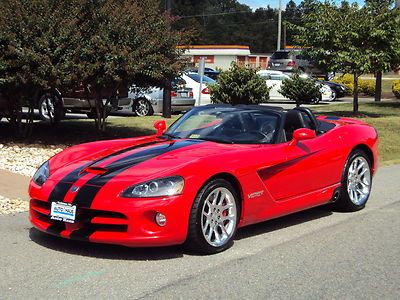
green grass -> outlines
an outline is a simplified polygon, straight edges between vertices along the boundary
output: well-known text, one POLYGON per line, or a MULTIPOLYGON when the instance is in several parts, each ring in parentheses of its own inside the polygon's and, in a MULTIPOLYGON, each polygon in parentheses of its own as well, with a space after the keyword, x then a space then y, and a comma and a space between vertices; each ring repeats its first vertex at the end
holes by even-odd
POLYGON ((352 113, 352 103, 316 107, 313 109, 316 113, 348 117, 353 117, 361 120, 373 126, 377 129, 379 136, 379 160, 382 165, 387 165, 396 163, 400 163, 400 101, 386 101, 388 102, 374 103, 360 103, 359 113, 356 117, 352 113))

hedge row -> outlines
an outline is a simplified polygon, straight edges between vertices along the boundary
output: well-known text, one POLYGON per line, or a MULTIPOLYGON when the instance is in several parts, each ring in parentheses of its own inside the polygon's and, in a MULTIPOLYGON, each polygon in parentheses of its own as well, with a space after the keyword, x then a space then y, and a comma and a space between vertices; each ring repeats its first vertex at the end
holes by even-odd
MULTIPOLYGON (((365 94, 365 95, 374 96, 375 94, 375 80, 371 79, 359 79, 358 83, 359 85, 359 92, 365 94)), ((354 86, 354 80, 353 75, 347 74, 345 74, 333 80, 332 81, 345 85, 348 89, 349 93, 353 94, 354 86)))
POLYGON ((394 80, 392 86, 392 91, 396 98, 400 99, 400 80, 394 80))

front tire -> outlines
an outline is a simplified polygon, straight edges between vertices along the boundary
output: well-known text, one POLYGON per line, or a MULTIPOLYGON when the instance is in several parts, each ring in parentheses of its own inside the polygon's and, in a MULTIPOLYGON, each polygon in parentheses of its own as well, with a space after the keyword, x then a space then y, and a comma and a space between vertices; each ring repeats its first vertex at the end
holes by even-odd
POLYGON ((231 183, 223 179, 214 179, 206 184, 197 195, 192 207, 190 214, 188 236, 186 242, 187 247, 195 251, 207 254, 214 254, 225 250, 232 246, 234 237, 236 232, 240 214, 239 202, 237 193, 231 183))
POLYGON ((342 177, 341 188, 339 199, 335 204, 335 208, 344 211, 352 212, 360 210, 364 208, 370 196, 372 183, 371 164, 370 160, 364 151, 357 149, 352 151, 347 160, 342 177))

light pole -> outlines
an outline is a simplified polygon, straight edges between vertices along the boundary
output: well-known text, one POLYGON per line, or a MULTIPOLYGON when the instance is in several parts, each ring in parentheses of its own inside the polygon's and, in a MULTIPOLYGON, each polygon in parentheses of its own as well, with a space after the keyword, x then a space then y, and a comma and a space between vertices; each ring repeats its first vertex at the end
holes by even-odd
POLYGON ((280 50, 281 48, 281 32, 282 14, 282 0, 279 0, 278 17, 278 28, 277 45, 277 50, 280 50))
MULTIPOLYGON (((171 81, 168 79, 167 78, 164 82, 163 97, 163 117, 166 118, 171 118, 171 92, 172 88, 171 87, 171 81)), ((171 10, 171 0, 165 0, 165 11, 169 12, 170 14, 171 10)))

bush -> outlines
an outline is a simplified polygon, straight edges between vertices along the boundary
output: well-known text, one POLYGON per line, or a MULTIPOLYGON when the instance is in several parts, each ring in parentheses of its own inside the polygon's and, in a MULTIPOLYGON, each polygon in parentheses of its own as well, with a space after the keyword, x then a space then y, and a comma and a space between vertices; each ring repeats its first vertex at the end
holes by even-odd
POLYGON ((400 80, 394 80, 392 86, 392 91, 396 98, 400 99, 400 80))
POLYGON ((285 79, 282 83, 281 88, 279 92, 285 97, 291 100, 296 101, 296 104, 299 105, 303 103, 308 103, 312 102, 321 97, 321 93, 320 90, 321 86, 317 83, 315 79, 311 78, 304 78, 300 76, 300 73, 296 72, 289 79, 285 79))
POLYGON ((349 94, 353 94, 354 88, 354 79, 353 75, 349 74, 343 74, 343 75, 338 77, 331 81, 334 82, 345 85, 349 94))
POLYGON ((375 94, 375 80, 369 79, 359 79, 359 92, 365 94, 365 95, 374 96, 375 94))
POLYGON ((256 74, 256 70, 238 66, 236 63, 232 63, 231 68, 227 71, 221 72, 217 79, 217 83, 209 86, 212 103, 223 103, 235 105, 238 104, 256 104, 266 102, 269 98, 269 93, 270 89, 262 78, 256 74))
MULTIPOLYGON (((371 79, 359 79, 358 83, 359 93, 362 93, 366 95, 373 96, 375 95, 375 80, 371 79)), ((348 90, 348 92, 352 94, 354 90, 354 79, 353 75, 349 74, 345 74, 343 75, 338 77, 331 81, 342 84, 346 86, 348 90)))

